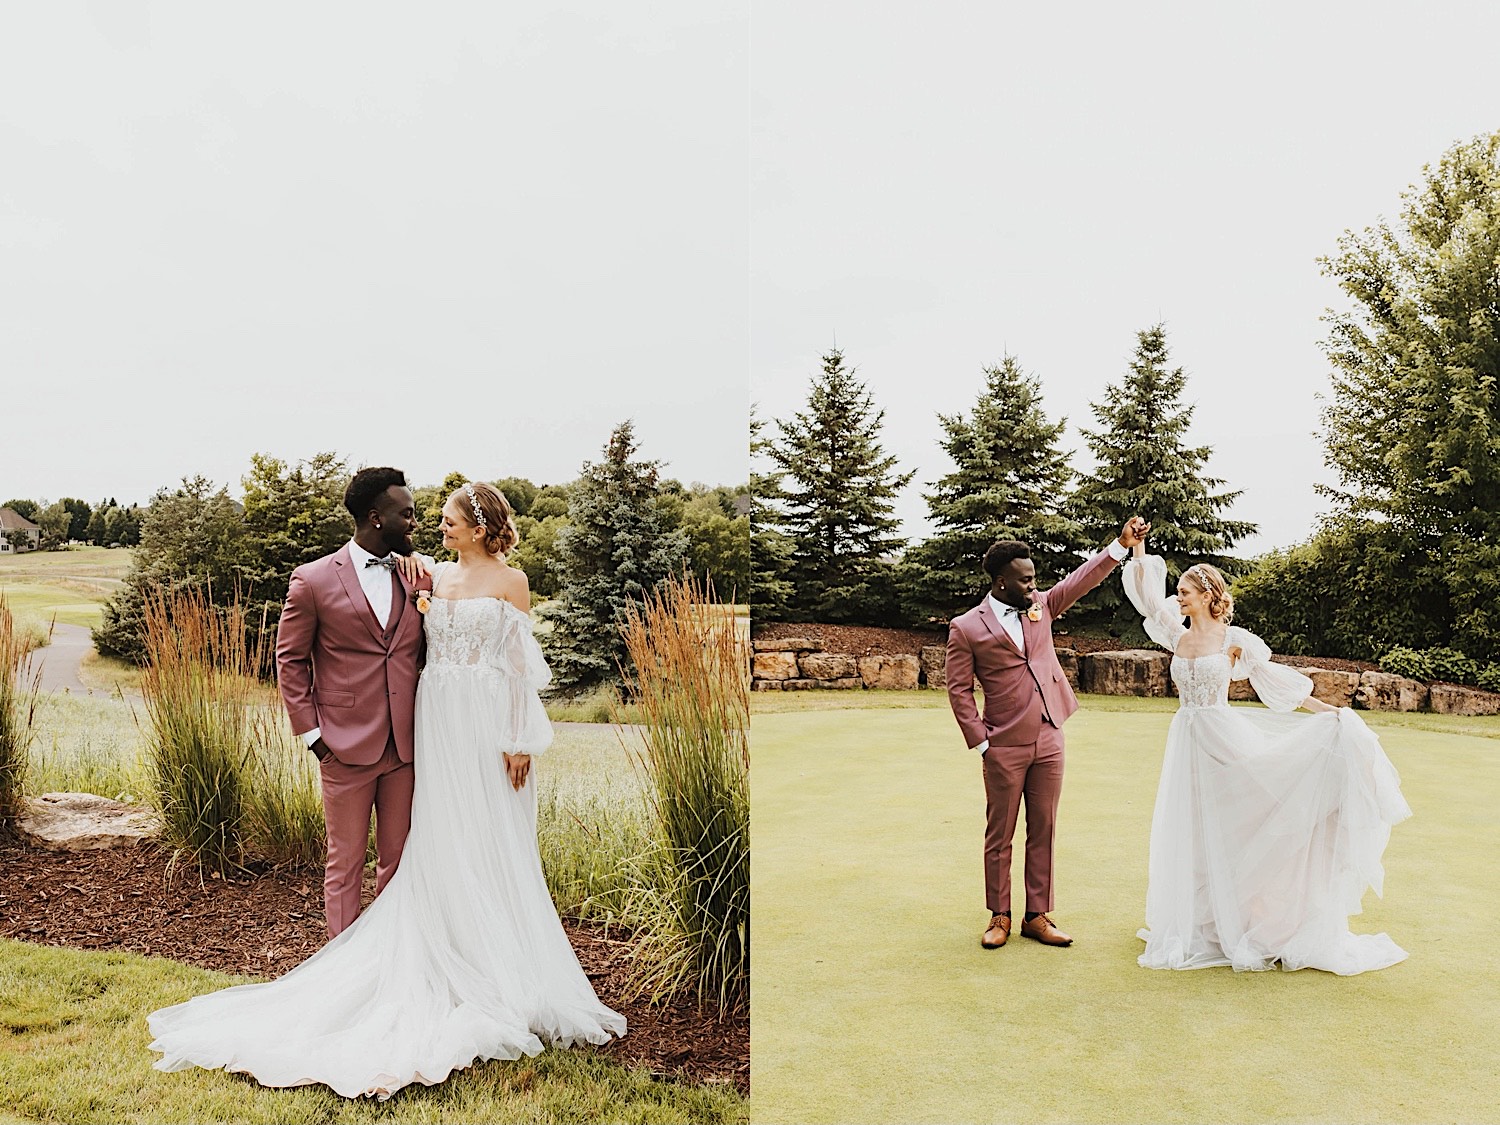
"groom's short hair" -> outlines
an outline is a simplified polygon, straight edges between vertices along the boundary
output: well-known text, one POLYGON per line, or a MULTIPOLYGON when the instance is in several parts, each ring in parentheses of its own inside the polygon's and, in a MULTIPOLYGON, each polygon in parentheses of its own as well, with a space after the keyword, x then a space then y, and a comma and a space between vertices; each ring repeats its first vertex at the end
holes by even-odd
POLYGON ((1023 542, 1012 540, 1001 540, 993 543, 986 552, 983 558, 983 569, 993 581, 1008 564, 1018 558, 1030 558, 1029 546, 1023 542))
POLYGON ((361 469, 354 474, 344 494, 344 503, 357 524, 361 523, 375 506, 376 499, 392 486, 406 487, 407 483, 403 471, 390 467, 371 467, 361 469))

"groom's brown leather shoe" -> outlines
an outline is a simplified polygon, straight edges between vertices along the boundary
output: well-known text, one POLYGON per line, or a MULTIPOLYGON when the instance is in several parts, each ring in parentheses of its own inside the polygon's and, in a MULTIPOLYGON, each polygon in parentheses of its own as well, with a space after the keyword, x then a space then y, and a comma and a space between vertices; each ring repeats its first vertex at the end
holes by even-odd
POLYGON ((1058 930, 1046 914, 1039 914, 1030 920, 1023 920, 1020 933, 1024 936, 1045 944, 1056 946, 1070 946, 1073 940, 1070 936, 1058 930))
POLYGON ((982 937, 981 942, 982 947, 988 949, 1000 948, 1006 944, 1011 931, 1011 916, 1002 914, 997 914, 992 916, 988 927, 982 937))

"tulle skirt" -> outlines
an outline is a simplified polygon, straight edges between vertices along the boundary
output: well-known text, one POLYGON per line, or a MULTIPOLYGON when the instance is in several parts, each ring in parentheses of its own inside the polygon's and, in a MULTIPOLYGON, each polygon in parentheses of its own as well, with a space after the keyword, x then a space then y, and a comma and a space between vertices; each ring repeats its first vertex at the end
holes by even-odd
POLYGON ((1396 772, 1370 728, 1350 709, 1307 715, 1224 706, 1181 708, 1170 726, 1151 834, 1144 952, 1138 960, 1144 967, 1182 969, 1227 965, 1239 970, 1318 968, 1344 976, 1387 967, 1408 956, 1387 934, 1352 934, 1346 920, 1359 912, 1365 889, 1383 890, 1382 856, 1392 826, 1410 815, 1396 772))
POLYGON ((234 987, 155 1012, 149 1018, 157 1069, 173 1071, 195 1066, 247 1073, 267 1087, 321 1083, 348 1097, 370 1094, 384 1098, 408 1083, 436 1084, 474 1061, 536 1055, 548 1044, 602 1043, 625 1032, 625 1019, 599 1002, 560 924, 543 877, 536 840, 535 769, 519 792, 511 789, 496 742, 497 717, 515 704, 507 678, 483 666, 444 665, 426 670, 418 688, 415 723, 415 786, 411 828, 400 865, 384 890, 350 927, 302 964, 274 982, 234 987))

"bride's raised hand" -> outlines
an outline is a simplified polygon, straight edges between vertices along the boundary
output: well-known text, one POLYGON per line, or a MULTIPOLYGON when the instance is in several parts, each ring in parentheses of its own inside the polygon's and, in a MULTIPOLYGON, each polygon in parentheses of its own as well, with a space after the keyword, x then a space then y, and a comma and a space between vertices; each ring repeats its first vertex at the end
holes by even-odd
POLYGON ((530 770, 531 758, 526 754, 514 754, 504 753, 503 756, 508 777, 514 789, 519 791, 525 783, 530 770))
POLYGON ((405 556, 397 556, 396 564, 402 575, 408 583, 415 583, 420 578, 427 573, 425 564, 414 554, 405 556))

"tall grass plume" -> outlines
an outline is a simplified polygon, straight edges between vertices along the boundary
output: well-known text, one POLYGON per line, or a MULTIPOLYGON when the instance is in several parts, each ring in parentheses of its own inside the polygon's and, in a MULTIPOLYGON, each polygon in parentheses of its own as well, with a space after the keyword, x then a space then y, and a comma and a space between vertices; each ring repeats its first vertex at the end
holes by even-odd
POLYGON ((723 1010, 741 1009, 748 1003, 750 898, 748 667, 732 614, 713 600, 712 589, 689 579, 671 581, 629 614, 623 631, 634 670, 633 699, 640 716, 644 744, 639 756, 650 782, 647 791, 654 818, 655 844, 640 858, 629 913, 640 937, 633 990, 659 998, 689 992, 723 1010))
POLYGON ((11 834, 23 799, 30 748, 36 734, 35 723, 40 683, 40 670, 28 671, 32 654, 39 645, 35 631, 17 625, 3 594, 0 594, 0 837, 11 834))
POLYGON ((249 717, 255 688, 247 658, 243 613, 237 606, 216 607, 202 590, 159 588, 146 593, 144 611, 148 663, 141 682, 151 729, 146 754, 152 801, 161 817, 163 840, 183 857, 221 873, 239 864, 243 853, 249 717))

